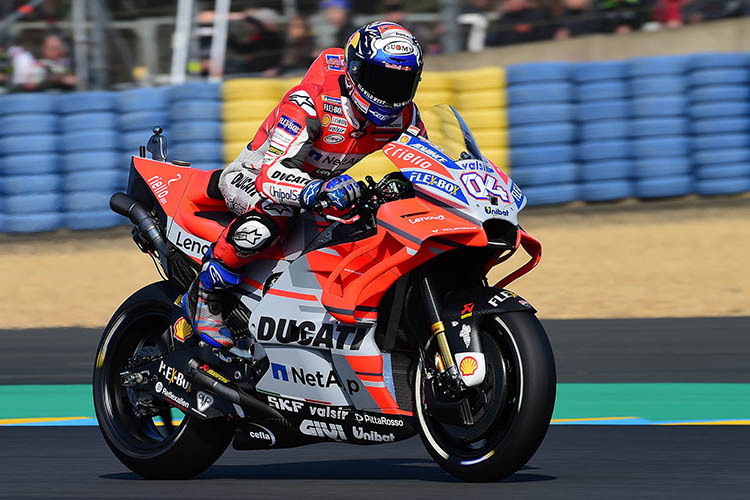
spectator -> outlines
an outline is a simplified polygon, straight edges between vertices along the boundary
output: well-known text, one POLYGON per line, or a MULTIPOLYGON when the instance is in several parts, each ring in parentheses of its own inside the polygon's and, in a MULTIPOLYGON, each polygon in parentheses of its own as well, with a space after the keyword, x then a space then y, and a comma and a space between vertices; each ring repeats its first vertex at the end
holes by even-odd
POLYGON ((591 8, 591 0, 563 0, 561 3, 561 8, 558 15, 559 19, 556 26, 554 38, 560 40, 592 33, 596 31, 596 23, 593 18, 591 8))
POLYGON ((279 16, 273 9, 267 8, 247 9, 244 14, 244 19, 237 25, 230 27, 230 35, 228 39, 228 45, 238 57, 233 61, 228 60, 227 73, 259 73, 270 69, 279 67, 283 48, 283 40, 278 27, 279 16))
POLYGON ((498 5, 501 17, 498 23, 491 29, 487 39, 487 45, 496 46, 530 42, 550 38, 547 15, 533 0, 503 0, 498 5))
POLYGON ((10 41, 4 42, 0 40, 0 87, 4 87, 10 91, 32 91, 38 89, 43 79, 43 75, 40 67, 32 54, 22 47, 13 45, 10 41))
POLYGON ((350 36, 356 29, 351 20, 351 6, 349 0, 324 0, 320 6, 325 24, 319 27, 317 31, 316 44, 318 49, 322 50, 329 47, 344 47, 350 36))
POLYGON ((746 7, 742 0, 686 0, 682 9, 682 18, 688 23, 694 23, 706 20, 714 20, 732 17, 738 17, 746 14, 746 7))
POLYGON ((286 33, 286 37, 282 67, 277 70, 275 75, 270 72, 266 76, 275 76, 282 73, 304 72, 308 69, 316 57, 316 53, 314 45, 314 40, 306 20, 301 15, 290 19, 287 25, 286 33))
POLYGON ((42 47, 42 56, 39 63, 44 73, 43 81, 42 85, 47 88, 66 90, 72 90, 76 87, 77 79, 73 71, 66 44, 60 35, 53 34, 49 34, 44 39, 42 47))
POLYGON ((600 24, 601 31, 608 33, 624 34, 638 30, 647 22, 651 20, 652 8, 653 1, 649 0, 599 0, 597 8, 600 12, 601 17, 600 24))
POLYGON ((684 0, 661 0, 654 10, 654 21, 669 28, 676 28, 683 25, 681 11, 684 0))

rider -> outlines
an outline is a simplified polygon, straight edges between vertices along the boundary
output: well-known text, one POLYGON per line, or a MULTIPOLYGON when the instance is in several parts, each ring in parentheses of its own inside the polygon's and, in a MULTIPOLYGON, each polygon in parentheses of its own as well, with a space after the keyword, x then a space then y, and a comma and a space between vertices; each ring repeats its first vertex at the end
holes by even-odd
POLYGON ((289 221, 301 208, 308 209, 321 202, 336 210, 346 210, 354 204, 360 195, 360 185, 344 171, 412 126, 425 133, 416 105, 412 102, 423 68, 422 51, 417 39, 407 30, 398 24, 380 21, 369 24, 359 29, 350 37, 344 50, 337 48, 325 49, 310 67, 300 84, 292 88, 265 120, 251 142, 221 173, 219 188, 230 210, 237 215, 206 254, 201 272, 182 302, 185 314, 202 340, 215 347, 232 348, 235 342, 222 318, 221 293, 241 283, 241 269, 263 251, 277 243, 289 221))

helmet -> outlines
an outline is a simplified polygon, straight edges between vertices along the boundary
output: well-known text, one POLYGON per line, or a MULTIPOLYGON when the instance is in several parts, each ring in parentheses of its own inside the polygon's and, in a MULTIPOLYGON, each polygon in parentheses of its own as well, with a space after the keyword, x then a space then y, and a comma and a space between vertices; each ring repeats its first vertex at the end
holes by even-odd
POLYGON ((348 41, 345 50, 345 81, 349 96, 358 110, 370 121, 377 125, 384 125, 393 121, 412 100, 416 92, 423 68, 422 48, 416 38, 405 28, 395 23, 379 21, 364 26, 355 32, 348 41))

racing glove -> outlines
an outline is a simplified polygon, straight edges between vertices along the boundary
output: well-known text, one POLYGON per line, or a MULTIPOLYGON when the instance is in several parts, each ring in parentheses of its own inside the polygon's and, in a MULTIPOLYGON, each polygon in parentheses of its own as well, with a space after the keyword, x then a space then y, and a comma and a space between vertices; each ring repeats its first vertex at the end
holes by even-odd
POLYGON ((359 183, 346 173, 327 181, 319 180, 314 180, 307 184, 300 194, 300 205, 305 208, 309 209, 319 202, 327 202, 328 205, 340 210, 345 210, 351 206, 360 198, 361 194, 359 183))

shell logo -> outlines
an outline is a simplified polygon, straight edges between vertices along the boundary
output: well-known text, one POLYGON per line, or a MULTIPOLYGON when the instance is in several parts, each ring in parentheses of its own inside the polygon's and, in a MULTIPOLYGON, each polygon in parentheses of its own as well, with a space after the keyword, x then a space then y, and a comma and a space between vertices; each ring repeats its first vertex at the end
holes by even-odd
POLYGON ((476 371, 479 365, 475 358, 470 356, 467 356, 460 362, 459 369, 462 376, 469 376, 473 375, 476 371))
POLYGON ((173 328, 174 330, 174 338, 183 343, 185 340, 193 335, 193 331, 192 327, 185 319, 181 317, 175 323, 173 328))
POLYGON ((322 122, 323 126, 327 126, 331 121, 331 117, 328 115, 324 115, 322 122))

